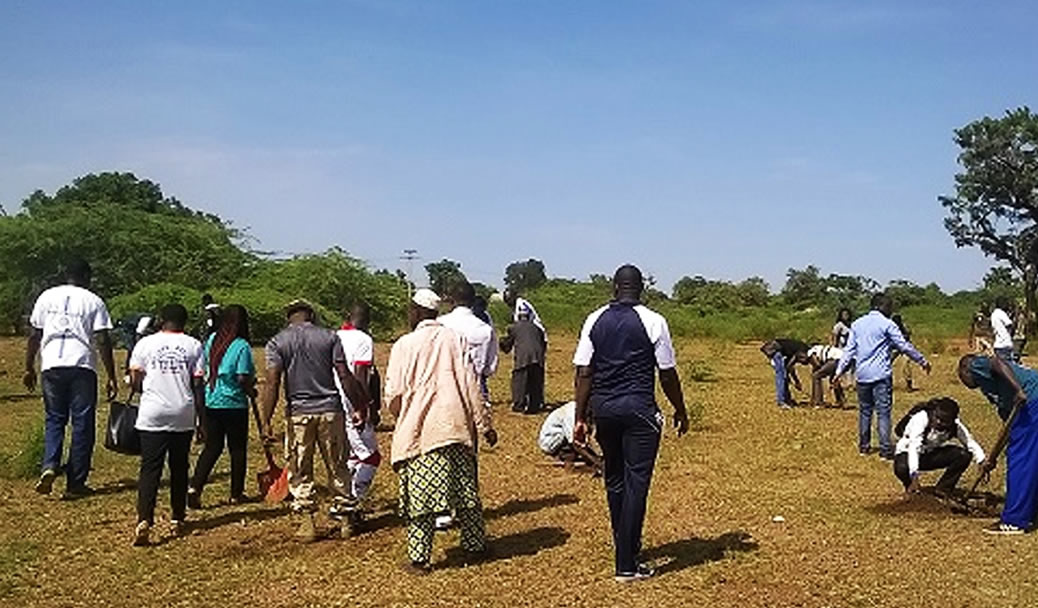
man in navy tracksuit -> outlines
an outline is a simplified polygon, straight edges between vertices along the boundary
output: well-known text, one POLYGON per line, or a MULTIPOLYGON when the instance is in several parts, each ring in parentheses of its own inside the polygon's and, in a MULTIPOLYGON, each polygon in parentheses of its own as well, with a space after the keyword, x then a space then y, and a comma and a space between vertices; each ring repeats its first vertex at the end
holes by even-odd
POLYGON ((639 303, 643 288, 642 275, 636 267, 625 264, 614 275, 614 301, 587 316, 574 357, 576 369, 576 423, 573 443, 586 443, 589 418, 593 418, 598 441, 603 451, 605 481, 615 548, 616 581, 626 582, 651 577, 655 571, 638 561, 647 497, 664 421, 663 416, 655 402, 655 376, 658 368, 662 389, 675 410, 673 422, 679 436, 688 431, 688 420, 679 379, 675 367, 675 357, 666 319, 639 303))

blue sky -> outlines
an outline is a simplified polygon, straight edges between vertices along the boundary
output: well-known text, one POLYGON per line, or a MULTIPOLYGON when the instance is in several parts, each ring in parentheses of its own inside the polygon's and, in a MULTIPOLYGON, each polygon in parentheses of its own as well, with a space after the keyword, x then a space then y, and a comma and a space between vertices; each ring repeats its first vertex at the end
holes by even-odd
POLYGON ((129 170, 159 182, 167 193, 248 227, 262 250, 303 253, 338 245, 378 267, 397 268, 402 249, 415 247, 424 261, 453 258, 473 280, 498 284, 508 262, 537 256, 552 275, 582 277, 634 261, 667 287, 683 274, 733 279, 760 274, 778 289, 788 268, 815 263, 824 271, 939 283, 947 289, 971 288, 992 263, 975 250, 957 250, 944 230, 937 195, 951 192, 957 152, 951 131, 974 119, 1033 102, 1038 94, 1038 41, 1032 33, 1038 9, 1030 2, 441 2, 360 0, 286 3, 5 2, 0 8, 0 201, 10 210, 35 188, 51 191, 88 171, 129 170))

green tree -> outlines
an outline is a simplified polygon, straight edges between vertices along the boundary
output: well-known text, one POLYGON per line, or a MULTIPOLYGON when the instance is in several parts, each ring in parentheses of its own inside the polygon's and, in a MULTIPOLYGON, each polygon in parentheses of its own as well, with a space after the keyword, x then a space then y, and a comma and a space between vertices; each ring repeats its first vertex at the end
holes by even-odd
POLYGON ((544 284, 547 279, 543 262, 532 258, 525 261, 517 261, 510 264, 506 267, 504 281, 507 289, 514 293, 521 293, 538 287, 544 284))
POLYGON ((801 271, 791 268, 787 270, 787 280, 781 292, 783 299, 790 305, 800 310, 820 305, 825 299, 827 292, 826 280, 821 276, 820 271, 816 266, 810 265, 801 271))
POLYGON ((1001 118, 984 117, 956 130, 954 139, 960 150, 958 161, 962 169, 955 177, 955 194, 938 196, 938 200, 948 213, 943 223, 958 247, 972 246, 979 247, 983 253, 1006 263, 1022 277, 1028 312, 1036 312, 1036 290, 1038 283, 1038 207, 1038 116, 1025 107, 1007 111, 1001 118))
POLYGON ((452 286, 457 282, 468 280, 461 270, 461 264, 445 258, 437 262, 431 262, 424 267, 428 274, 430 288, 442 297, 448 294, 452 286))
POLYGON ((738 294, 743 306, 754 307, 762 307, 767 305, 770 300, 770 285, 761 277, 756 276, 745 279, 737 285, 738 294))

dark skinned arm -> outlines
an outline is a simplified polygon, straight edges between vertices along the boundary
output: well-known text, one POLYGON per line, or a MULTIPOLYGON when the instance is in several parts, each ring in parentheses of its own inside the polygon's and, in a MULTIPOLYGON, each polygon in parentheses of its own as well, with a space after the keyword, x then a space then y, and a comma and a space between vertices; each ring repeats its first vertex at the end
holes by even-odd
POLYGON ((357 427, 363 426, 367 419, 368 411, 368 407, 370 400, 367 394, 366 388, 359 383, 357 379, 349 370, 345 363, 341 362, 335 362, 334 367, 344 391, 352 406, 352 423, 357 427))
POLYGON ((204 387, 204 377, 197 376, 192 379, 192 388, 196 418, 196 440, 199 442, 204 442, 206 438, 206 431, 205 433, 206 421, 205 394, 204 387))
POLYGON ((986 461, 982 464, 983 475, 988 475, 997 465, 997 460, 1008 441, 1009 433, 1011 427, 1023 405, 1027 403, 1027 396, 1017 381, 1011 369, 999 357, 991 357, 992 367, 992 373, 1010 386, 1014 393, 1014 406, 1004 424, 999 436, 991 450, 986 461))
POLYGON ((787 358, 785 366, 787 371, 787 378, 792 380, 798 391, 802 389, 802 385, 796 373, 796 357, 795 356, 787 358))
POLYGON ((109 330, 103 330, 95 334, 100 343, 99 348, 102 362, 106 372, 107 377, 106 390, 109 401, 115 400, 118 396, 118 383, 115 368, 112 339, 109 330))
POLYGON ((591 366, 576 366, 574 384, 576 406, 574 434, 574 444, 581 445, 586 445, 587 441, 589 410, 592 370, 591 366))
POLYGON ((140 369, 131 368, 130 371, 131 390, 138 395, 142 394, 143 390, 142 384, 145 373, 140 369))
POLYGON ((667 369, 661 369, 659 372, 660 383, 664 393, 668 400, 674 408, 673 422, 674 426, 677 431, 678 437, 683 435, 689 430, 689 422, 683 396, 683 393, 676 367, 667 369))
POLYGON ((274 435, 271 427, 271 423, 280 390, 281 380, 281 368, 269 364, 265 374, 266 380, 262 396, 261 411, 261 418, 262 428, 260 429, 265 441, 269 443, 274 441, 274 435))
POLYGON ((38 354, 42 340, 42 329, 33 329, 27 341, 25 364, 25 373, 23 377, 23 383, 26 389, 31 392, 35 390, 37 383, 37 375, 35 369, 35 361, 38 354))

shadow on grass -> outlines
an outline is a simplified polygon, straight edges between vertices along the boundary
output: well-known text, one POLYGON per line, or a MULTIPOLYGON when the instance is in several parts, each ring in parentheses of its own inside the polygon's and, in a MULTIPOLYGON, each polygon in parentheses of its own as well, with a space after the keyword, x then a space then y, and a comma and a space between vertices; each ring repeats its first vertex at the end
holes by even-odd
POLYGON ((37 400, 41 399, 40 395, 36 393, 21 393, 19 394, 12 394, 0 395, 0 403, 5 402, 11 402, 29 400, 37 400))
POLYGON ((363 519, 354 535, 359 536, 375 533, 385 529, 402 526, 404 522, 395 510, 390 510, 377 515, 379 516, 363 519))
POLYGON ((244 511, 233 511, 216 516, 194 521, 189 521, 188 526, 191 531, 207 531, 216 529, 227 525, 241 523, 256 523, 276 518, 289 513, 288 509, 281 506, 275 506, 266 508, 244 511))
POLYGON ((557 494, 555 495, 529 499, 523 498, 511 500, 497 507, 485 511, 484 516, 487 520, 539 511, 543 509, 564 506, 578 503, 580 499, 574 494, 557 494))
POLYGON ((641 556, 647 561, 662 560, 657 568, 659 574, 679 571, 699 565, 724 559, 728 553, 737 551, 742 552, 756 551, 760 546, 747 531, 731 531, 711 539, 693 538, 676 541, 648 549, 641 556))
POLYGON ((525 556, 533 556, 544 550, 561 546, 566 543, 571 535, 561 527, 540 527, 526 531, 495 538, 488 540, 489 552, 485 555, 473 556, 459 547, 451 548, 446 551, 446 559, 443 564, 443 568, 454 568, 479 563, 485 563, 525 556))
POLYGON ((923 489, 923 493, 909 498, 899 497, 893 500, 867 506, 866 510, 873 514, 890 517, 899 517, 919 515, 959 515, 987 519, 999 516, 1001 506, 1004 502, 1004 497, 990 492, 975 492, 969 498, 967 507, 963 505, 966 492, 957 489, 951 498, 940 498, 932 494, 933 489, 929 487, 923 489))

